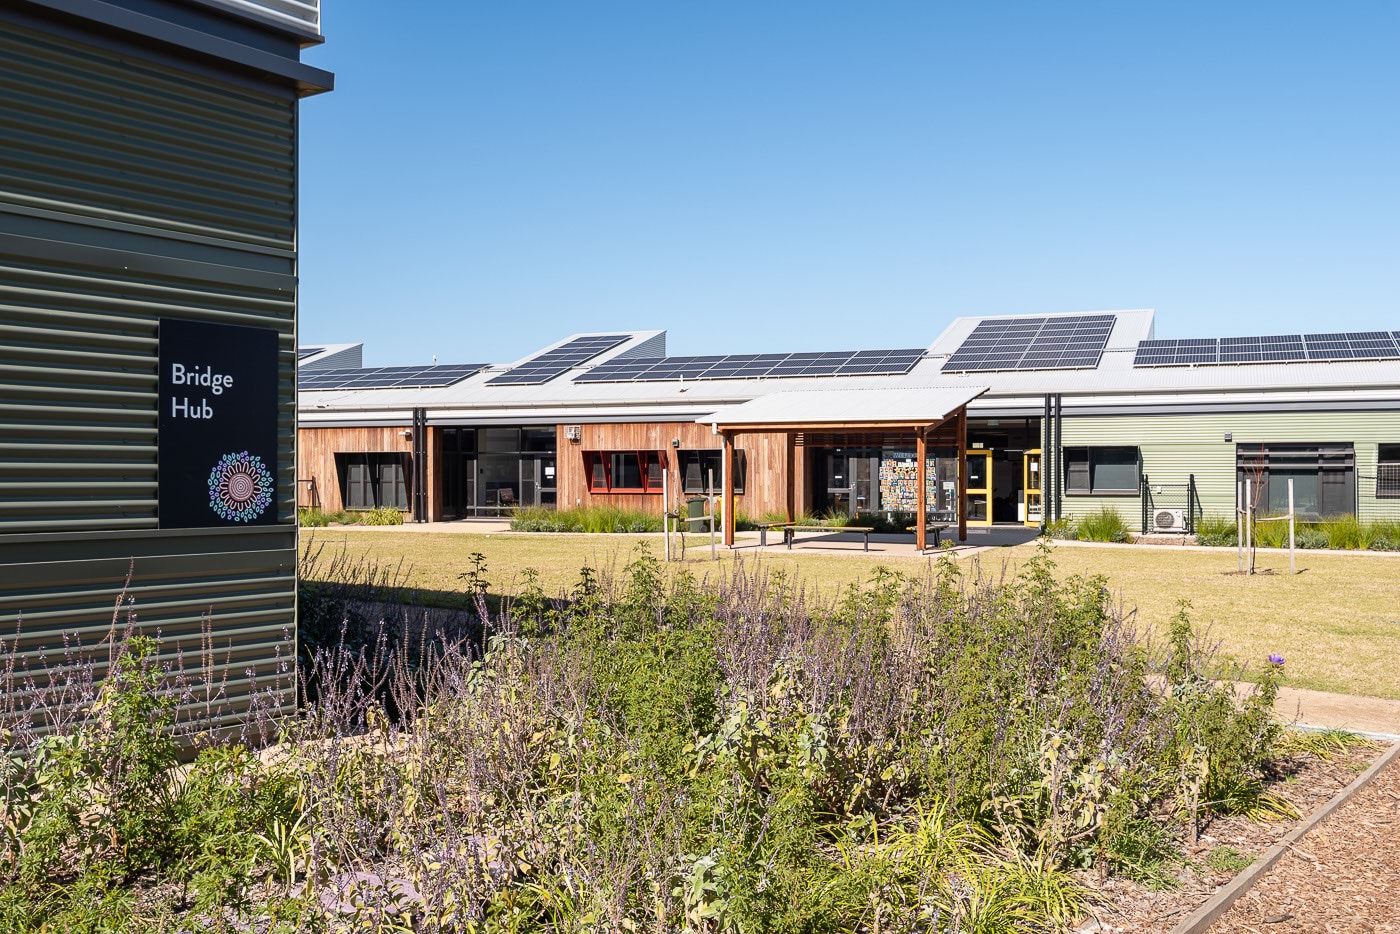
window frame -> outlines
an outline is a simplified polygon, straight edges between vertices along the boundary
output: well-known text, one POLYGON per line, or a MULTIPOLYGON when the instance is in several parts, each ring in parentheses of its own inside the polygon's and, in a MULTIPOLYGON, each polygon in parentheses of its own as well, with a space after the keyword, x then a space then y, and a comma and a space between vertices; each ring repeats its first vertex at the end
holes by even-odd
POLYGON ((1140 446, 1132 445, 1065 445, 1062 466, 1064 496, 1085 497, 1120 497, 1140 495, 1142 479, 1142 458, 1140 446), (1136 484, 1130 488, 1107 487, 1094 488, 1094 452, 1111 450, 1130 451, 1134 453, 1136 484), (1072 482, 1081 474, 1084 479, 1084 486, 1073 486, 1072 482), (1084 460, 1080 462, 1071 459, 1080 452, 1084 452, 1084 460))
POLYGON ((1310 519, 1339 515, 1357 515, 1361 490, 1355 444, 1350 442, 1237 442, 1236 447, 1236 484, 1248 479, 1255 482, 1261 502, 1267 502, 1271 495, 1269 488, 1271 477, 1276 473, 1315 473, 1318 479, 1317 511, 1299 511, 1298 516, 1310 519))
MULTIPOLYGON (((721 495, 723 482, 723 450, 695 448, 678 451, 677 464, 680 480, 682 495, 721 495), (686 477, 692 456, 697 461, 701 472, 700 488, 693 488, 686 477), (706 462, 710 458, 715 459, 714 472, 716 479, 716 489, 708 489, 704 479, 706 462)), ((734 453, 734 493, 741 496, 744 492, 747 470, 745 451, 736 447, 734 453)))
POLYGON ((1377 463, 1375 497, 1379 499, 1400 499, 1400 443, 1382 443, 1377 445, 1377 463), (1388 472, 1384 469, 1388 467, 1393 469, 1388 472), (1391 475, 1382 476, 1387 473, 1391 475))
POLYGON ((335 458, 342 508, 348 512, 359 512, 382 508, 392 508, 407 512, 411 501, 412 466, 410 453, 369 451, 365 452, 335 452, 335 458))
POLYGON ((660 475, 653 480, 650 467, 657 464, 663 476, 667 466, 665 451, 637 450, 591 450, 583 452, 586 485, 590 494, 606 495, 611 494, 658 495, 663 492, 664 480, 660 475), (636 457, 636 465, 641 483, 641 487, 620 487, 615 485, 614 474, 614 457, 636 457), (599 487, 596 483, 600 466, 605 487, 599 487))

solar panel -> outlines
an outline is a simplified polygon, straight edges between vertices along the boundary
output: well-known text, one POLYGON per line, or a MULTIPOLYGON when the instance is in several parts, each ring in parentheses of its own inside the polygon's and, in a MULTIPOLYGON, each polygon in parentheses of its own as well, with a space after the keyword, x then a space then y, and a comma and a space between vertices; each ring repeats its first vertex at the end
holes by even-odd
POLYGON ((829 352, 806 352, 783 354, 747 354, 614 359, 580 374, 574 382, 638 382, 689 379, 743 379, 904 374, 910 371, 925 354, 921 348, 829 352))
POLYGON ((1218 338, 1143 341, 1139 343, 1133 366, 1163 366, 1205 364, 1254 364, 1308 362, 1332 362, 1365 359, 1400 359, 1400 332, 1369 331, 1218 338))
POLYGON ((529 359, 514 368, 487 381, 487 385, 535 385, 544 383, 628 340, 630 335, 597 335, 577 338, 529 359))
POLYGON ((351 390, 393 388, 432 388, 450 385, 475 374, 486 368, 489 364, 449 364, 443 365, 357 368, 337 368, 298 374, 298 389, 311 391, 332 390, 351 390))
POLYGON ((1384 359, 1397 357, 1397 342, 1389 332, 1379 331, 1311 334, 1302 335, 1302 339, 1307 348, 1307 355, 1309 360, 1334 361, 1356 359, 1384 359))
POLYGON ((1219 339, 1218 363, 1230 363, 1296 362, 1307 359, 1302 338, 1297 334, 1256 337, 1228 337, 1219 339))
POLYGON ((298 347, 298 361, 302 360, 320 353, 325 349, 321 347, 298 347))
POLYGON ((981 321, 942 367, 944 372, 971 372, 1005 370, 1085 368, 1097 367, 1116 320, 1114 315, 1072 315, 1053 317, 990 319, 981 321))
POLYGON ((1218 340, 1214 338, 1206 339, 1167 339, 1145 340, 1138 343, 1133 366, 1166 366, 1208 364, 1218 363, 1218 340))

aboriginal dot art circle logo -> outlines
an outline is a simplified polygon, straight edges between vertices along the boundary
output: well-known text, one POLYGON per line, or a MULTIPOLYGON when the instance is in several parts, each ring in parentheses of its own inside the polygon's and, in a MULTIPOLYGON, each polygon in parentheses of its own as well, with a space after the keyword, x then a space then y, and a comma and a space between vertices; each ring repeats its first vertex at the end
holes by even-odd
POLYGON ((247 522, 261 515, 272 503, 273 479, 261 458, 245 452, 225 454, 211 472, 208 483, 211 509, 226 521, 247 522))

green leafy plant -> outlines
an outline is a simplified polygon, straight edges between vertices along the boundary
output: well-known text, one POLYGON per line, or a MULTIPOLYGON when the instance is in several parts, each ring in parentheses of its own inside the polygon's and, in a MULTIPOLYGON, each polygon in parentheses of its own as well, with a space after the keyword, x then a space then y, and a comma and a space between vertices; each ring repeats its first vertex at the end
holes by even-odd
POLYGON ((404 512, 397 508, 384 506, 386 507, 378 507, 358 513, 358 524, 370 526, 395 526, 404 524, 404 512))
POLYGON ((1075 537, 1083 541, 1121 543, 1129 541, 1131 536, 1128 526, 1120 513, 1108 507, 1103 507, 1098 510, 1078 518, 1075 524, 1075 537))
POLYGON ((1221 845, 1213 848, 1207 856, 1205 861, 1207 866, 1219 872, 1238 873, 1252 864, 1253 860, 1230 846, 1221 845))

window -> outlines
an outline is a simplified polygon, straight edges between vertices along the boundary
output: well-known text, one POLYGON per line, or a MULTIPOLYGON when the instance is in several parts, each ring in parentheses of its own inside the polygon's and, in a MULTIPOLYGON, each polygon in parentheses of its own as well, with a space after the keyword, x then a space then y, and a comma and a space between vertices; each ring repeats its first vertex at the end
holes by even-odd
POLYGON ((408 510, 408 492, 407 483, 409 455, 397 453, 337 453, 335 457, 344 508, 354 510, 388 507, 408 510))
POLYGON ((1071 495, 1102 495, 1106 494, 1135 495, 1139 493, 1139 453, 1136 447, 1105 446, 1101 447, 1065 447, 1065 492, 1071 495))
POLYGON ((1376 481, 1376 497, 1381 498, 1400 498, 1400 444, 1381 444, 1378 449, 1378 467, 1376 481))
POLYGON ((1289 481, 1292 481, 1294 510, 1299 516, 1318 517, 1354 513, 1356 488, 1354 448, 1351 444, 1265 444, 1237 444, 1237 482, 1250 481, 1257 510, 1261 513, 1286 514, 1288 510, 1289 481))
POLYGON ((584 453, 586 473, 589 479, 590 493, 661 493, 665 466, 664 453, 651 451, 605 452, 592 451, 584 453))
MULTIPOLYGON (((722 450, 689 450, 679 453, 679 466, 683 483, 683 492, 687 494, 720 495, 722 483, 722 450), (713 476, 713 489, 709 484, 713 476)), ((734 456, 734 492, 742 494, 744 490, 746 471, 745 451, 736 448, 734 456)))

